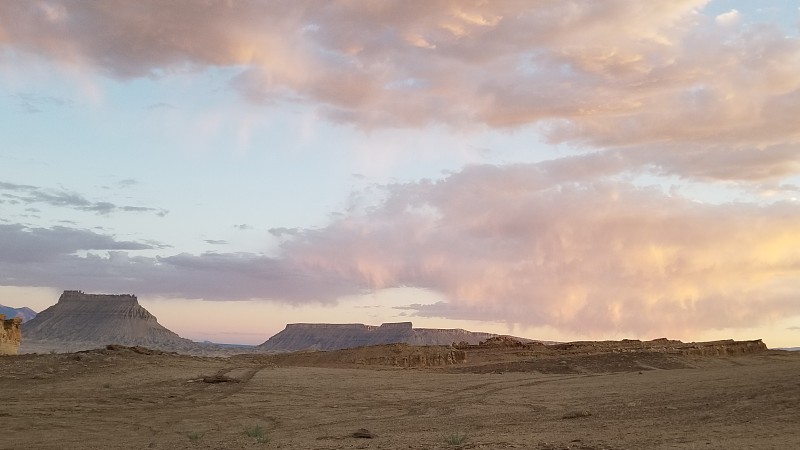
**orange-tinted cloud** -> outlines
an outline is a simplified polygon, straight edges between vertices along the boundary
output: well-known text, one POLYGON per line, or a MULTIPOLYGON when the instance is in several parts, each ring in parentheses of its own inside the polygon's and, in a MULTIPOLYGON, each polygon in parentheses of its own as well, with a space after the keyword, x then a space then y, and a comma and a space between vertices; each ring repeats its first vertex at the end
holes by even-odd
MULTIPOLYGON (((293 102, 309 105, 331 120, 363 128, 444 125, 452 129, 535 127, 552 142, 575 145, 586 153, 538 164, 470 167, 441 180, 387 186, 384 201, 334 217, 328 227, 272 231, 284 239, 281 255, 228 254, 176 255, 160 258, 129 257, 108 237, 83 235, 87 242, 72 250, 113 250, 106 256, 70 254, 56 247, 38 267, 17 260, 0 260, 0 281, 6 284, 77 283, 85 289, 124 289, 132 292, 224 299, 265 298, 294 303, 325 301, 371 289, 411 286, 442 292, 448 302, 415 307, 418 314, 498 320, 587 332, 614 330, 642 334, 749 325, 800 312, 796 296, 800 286, 800 206, 795 202, 710 204, 621 181, 630 173, 684 178, 702 182, 732 181, 771 191, 798 189, 784 181, 800 173, 800 41, 771 24, 747 24, 743 14, 714 16, 702 12, 707 0, 682 0, 665 2, 572 0, 509 1, 334 1, 55 0, 35 2, 0 2, 0 56, 19 53, 124 80, 221 66, 233 74, 230 86, 250 101, 269 105, 293 102)), ((5 228, 0 232, 25 244, 34 234, 48 238, 66 230, 5 228)))
POLYGON ((11 251, 0 253, 0 283, 6 285, 45 286, 79 286, 88 290, 135 292, 139 294, 217 300, 264 299, 292 304, 319 303, 335 304, 338 298, 386 288, 413 287, 437 292, 447 300, 439 304, 411 306, 416 314, 461 319, 493 320, 532 326, 549 325, 565 331, 589 334, 616 332, 642 336, 686 334, 713 328, 753 326, 800 313, 796 295, 800 287, 800 208, 798 202, 709 204, 665 192, 659 187, 644 187, 617 180, 615 168, 623 159, 592 155, 534 164, 470 166, 439 181, 424 181, 386 186, 382 201, 354 205, 319 229, 271 230, 282 242, 280 254, 273 256, 245 253, 180 254, 153 258, 124 253, 118 250, 148 248, 137 242, 123 242, 87 231, 64 229, 27 229, 21 226, 0 226, 0 242, 16 243, 11 251), (63 248, 59 235, 80 236, 69 249, 63 248), (30 254, 43 255, 32 264, 27 258, 30 254))
POLYGON ((794 294, 800 286, 800 207, 795 203, 780 203, 767 206, 746 203, 713 205, 663 193, 660 188, 641 188, 622 182, 593 179, 558 183, 542 173, 542 165, 523 165, 500 168, 487 166, 469 168, 442 181, 392 186, 384 204, 344 217, 322 230, 310 231, 287 241, 284 248, 287 261, 363 282, 375 289, 410 285, 444 293, 448 303, 416 306, 417 314, 456 318, 499 320, 528 325, 550 325, 561 329, 588 333, 616 331, 651 335, 750 325, 800 312, 794 294))
POLYGON ((55 0, 38 2, 5 2, 0 5, 0 45, 8 51, 27 53, 123 78, 157 75, 176 70, 198 70, 211 66, 232 68, 241 72, 230 83, 245 96, 256 102, 300 102, 311 104, 330 119, 368 128, 386 126, 416 127, 439 123, 458 128, 479 124, 491 127, 540 126, 552 141, 592 146, 723 145, 755 155, 765 146, 798 145, 800 132, 795 119, 800 112, 800 41, 772 25, 734 26, 727 16, 713 17, 702 12, 708 0, 687 0, 664 2, 571 0, 511 1, 348 2, 286 1, 86 1, 55 0))

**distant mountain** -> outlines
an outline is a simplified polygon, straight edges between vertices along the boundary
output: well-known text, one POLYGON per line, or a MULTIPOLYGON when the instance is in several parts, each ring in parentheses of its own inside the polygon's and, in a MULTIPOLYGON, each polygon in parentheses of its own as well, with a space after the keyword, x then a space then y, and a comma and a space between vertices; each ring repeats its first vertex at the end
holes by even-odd
POLYGON ((492 333, 472 332, 461 329, 414 329, 411 322, 402 322, 398 323, 385 323, 379 326, 359 324, 318 324, 308 323, 288 324, 286 328, 259 346, 262 351, 287 352, 305 350, 334 350, 382 344, 403 343, 414 345, 446 345, 463 342, 474 344, 498 335, 492 333))
POLYGON ((787 348, 779 348, 776 350, 794 351, 800 351, 800 347, 791 347, 787 348))
POLYGON ((136 296, 126 295, 86 294, 80 291, 64 291, 57 303, 41 312, 34 318, 22 325, 23 346, 39 342, 44 342, 58 346, 73 348, 77 343, 90 348, 109 344, 138 345, 156 349, 175 351, 188 350, 198 345, 193 342, 183 338, 159 324, 156 318, 138 303, 136 296))
POLYGON ((7 319, 15 318, 16 317, 20 317, 24 323, 36 317, 37 313, 31 309, 27 307, 23 307, 17 308, 1 305, 0 306, 0 315, 5 315, 7 319))

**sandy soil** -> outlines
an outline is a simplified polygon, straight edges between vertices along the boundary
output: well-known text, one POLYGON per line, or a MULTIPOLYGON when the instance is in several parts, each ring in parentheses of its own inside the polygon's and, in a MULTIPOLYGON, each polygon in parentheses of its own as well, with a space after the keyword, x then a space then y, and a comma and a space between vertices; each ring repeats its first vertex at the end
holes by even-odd
POLYGON ((653 355, 588 355, 536 362, 515 356, 479 355, 460 365, 432 368, 398 368, 347 364, 302 357, 278 359, 252 355, 229 358, 210 358, 160 354, 140 354, 125 348, 70 354, 0 356, 0 449, 96 448, 154 448, 413 449, 800 449, 800 353, 772 351, 735 357, 697 357, 653 355), (363 427, 373 438, 352 437, 363 427))

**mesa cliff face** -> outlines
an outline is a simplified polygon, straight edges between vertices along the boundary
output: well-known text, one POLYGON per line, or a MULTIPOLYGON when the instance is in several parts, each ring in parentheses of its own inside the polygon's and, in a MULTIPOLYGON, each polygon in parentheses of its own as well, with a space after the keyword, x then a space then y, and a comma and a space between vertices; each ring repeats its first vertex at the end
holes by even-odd
POLYGON ((20 327, 22 320, 19 318, 6 319, 4 315, 0 314, 0 355, 13 355, 18 353, 21 340, 21 336, 20 327))
POLYGON ((458 329, 414 329, 411 322, 401 322, 399 323, 385 323, 379 326, 359 324, 312 324, 306 323, 288 324, 285 329, 259 346, 261 350, 279 352, 288 352, 304 350, 335 350, 367 346, 402 343, 413 345, 447 345, 457 342, 464 342, 474 344, 496 335, 489 333, 479 333, 458 329))
POLYGON ((138 303, 135 295, 86 294, 80 291, 64 291, 57 303, 41 312, 34 318, 22 325, 22 330, 26 341, 49 342, 66 346, 78 343, 88 346, 112 344, 137 345, 160 349, 175 350, 191 347, 195 343, 181 337, 159 324, 156 318, 138 303))

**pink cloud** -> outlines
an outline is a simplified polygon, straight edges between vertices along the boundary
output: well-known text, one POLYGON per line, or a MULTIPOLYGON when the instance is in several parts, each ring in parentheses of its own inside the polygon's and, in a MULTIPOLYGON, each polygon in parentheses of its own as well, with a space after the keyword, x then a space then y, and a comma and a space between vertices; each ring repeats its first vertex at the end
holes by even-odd
POLYGON ((715 17, 715 22, 720 25, 725 26, 730 26, 737 25, 741 20, 741 15, 737 9, 733 9, 725 13, 720 14, 715 17))
POLYGON ((120 290, 139 294, 215 300, 261 299, 289 304, 336 303, 339 298, 387 288, 412 287, 436 292, 446 300, 439 304, 409 306, 416 315, 500 321, 532 326, 547 325, 570 332, 587 334, 616 332, 641 336, 688 334, 713 328, 753 326, 800 313, 796 293, 800 287, 800 206, 797 202, 712 204, 666 193, 659 187, 642 187, 616 179, 620 169, 626 167, 625 153, 614 155, 593 154, 535 164, 470 166, 441 180, 385 185, 382 200, 368 201, 354 195, 354 204, 321 229, 270 230, 282 241, 280 255, 270 256, 248 253, 183 254, 151 258, 118 251, 143 247, 137 242, 116 242, 112 237, 66 229, 26 229, 20 225, 0 228, 4 241, 20 244, 0 258, 0 283, 7 285, 43 286, 79 286, 88 290, 120 290), (80 237, 69 250, 55 244, 63 232, 80 237), (33 265, 26 258, 35 250, 42 256, 33 265), (74 253, 79 250, 89 250, 85 257, 74 253))
POLYGON ((798 116, 800 42, 773 26, 761 25, 741 29, 717 27, 701 12, 708 0, 641 2, 548 1, 535 4, 513 1, 427 2, 266 2, 121 1, 83 2, 56 0, 44 3, 0 4, 1 46, 123 78, 153 76, 175 70, 196 70, 211 66, 241 68, 242 73, 232 81, 234 87, 255 102, 307 102, 333 120, 367 128, 386 126, 416 127, 439 123, 458 128, 480 124, 491 127, 542 126, 555 141, 599 146, 681 142, 740 142, 756 146, 798 142, 799 132, 791 118, 798 116))
POLYGON ((800 312, 792 294, 800 285, 800 231, 800 209, 795 202, 765 206, 753 204, 704 204, 666 194, 657 188, 639 188, 626 183, 594 180, 554 183, 541 175, 542 166, 471 167, 442 181, 392 186, 386 203, 340 219, 324 229, 305 233, 284 243, 285 256, 291 263, 359 281, 375 289, 412 286, 444 293, 447 303, 416 307, 417 314, 455 318, 508 321, 527 325, 546 325, 583 333, 618 331, 641 334, 663 334, 748 325, 800 312))
MULTIPOLYGON (((792 191, 786 180, 800 173, 800 41, 772 25, 722 26, 702 11, 706 0, 660 2, 579 0, 530 2, 523 1, 321 2, 300 0, 263 2, 121 0, 0 2, 0 51, 25 53, 91 73, 125 79, 222 66, 238 72, 229 85, 251 102, 268 105, 296 102, 310 105, 330 120, 362 128, 446 126, 453 129, 536 127, 553 143, 567 143, 586 152, 541 164, 468 167, 441 180, 385 186, 385 200, 353 207, 320 229, 271 230, 283 240, 281 255, 231 254, 176 255, 158 258, 128 256, 111 237, 82 234, 80 250, 112 250, 106 255, 78 256, 55 247, 40 250, 48 258, 36 267, 21 259, 0 261, 0 282, 79 285, 86 289, 121 289, 140 293, 224 299, 262 298, 289 303, 335 302, 338 297, 385 288, 411 286, 440 292, 448 301, 411 308, 421 315, 506 321, 589 333, 613 331, 654 334, 749 325, 800 312, 795 296, 800 286, 800 208, 797 203, 706 204, 619 180, 629 171, 705 181, 729 181, 792 191)), ((35 233, 52 240, 66 230, 13 227, 1 231, 22 244, 35 233)), ((23 247, 13 255, 30 254, 23 247)))

